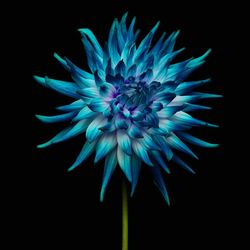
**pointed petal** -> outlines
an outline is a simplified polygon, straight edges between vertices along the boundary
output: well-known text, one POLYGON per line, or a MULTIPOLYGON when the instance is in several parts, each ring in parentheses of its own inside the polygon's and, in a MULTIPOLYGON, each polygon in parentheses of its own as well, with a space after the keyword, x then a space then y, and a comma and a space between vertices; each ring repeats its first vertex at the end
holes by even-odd
POLYGON ((133 140, 132 142, 132 146, 133 150, 137 156, 147 164, 147 165, 152 166, 153 166, 153 164, 150 159, 148 155, 147 150, 143 147, 141 143, 140 144, 137 140, 133 140))
POLYGON ((170 161, 171 160, 173 156, 173 152, 172 151, 168 145, 166 140, 164 136, 154 135, 152 137, 155 142, 161 147, 162 151, 165 155, 168 161, 170 161))
POLYGON ((96 113, 91 110, 90 110, 87 106, 83 108, 77 115, 73 120, 74 122, 77 121, 84 119, 87 119, 92 118, 93 120, 93 117, 97 116, 97 113, 96 113))
POLYGON ((186 103, 185 107, 186 106, 183 110, 185 112, 189 112, 201 110, 210 110, 213 108, 206 106, 194 104, 186 103))
POLYGON ((195 118, 188 114, 182 111, 181 111, 172 116, 172 117, 174 121, 179 122, 192 126, 201 126, 212 127, 217 128, 219 126, 209 123, 206 122, 195 118))
POLYGON ((195 159, 199 159, 198 158, 182 141, 173 133, 172 132, 171 136, 167 137, 167 139, 166 140, 169 146, 176 149, 181 151, 195 158, 195 159))
POLYGON ((108 102, 105 102, 103 98, 95 98, 97 99, 93 99, 88 106, 92 111, 97 112, 103 112, 110 106, 106 103, 108 102))
POLYGON ((138 182, 139 177, 141 168, 141 160, 137 156, 136 154, 132 154, 131 159, 131 167, 132 179, 131 196, 132 197, 133 195, 138 182))
POLYGON ((131 138, 143 138, 143 136, 141 130, 136 126, 132 124, 131 125, 128 130, 128 133, 131 138))
POLYGON ((103 178, 101 190, 100 197, 100 201, 103 201, 104 196, 106 188, 115 169, 117 164, 117 153, 115 148, 113 151, 112 151, 106 156, 105 161, 103 176, 103 178))
POLYGON ((136 22, 136 17, 134 17, 129 27, 128 32, 128 40, 134 39, 133 38, 134 30, 135 20, 136 22))
POLYGON ((210 77, 209 79, 202 80, 196 81, 184 82, 178 85, 175 91, 178 95, 182 95, 192 90, 192 89, 202 85, 211 81, 210 77))
POLYGON ((95 158, 94 163, 96 163, 104 157, 110 152, 114 149, 117 144, 117 142, 116 138, 115 133, 106 133, 102 135, 102 136, 98 142, 97 146, 96 147, 96 154, 95 158))
POLYGON ((178 106, 167 106, 158 112, 157 113, 158 117, 161 118, 168 118, 172 116, 176 113, 181 110, 183 110, 184 106, 182 105, 178 106))
POLYGON ((73 126, 64 130, 57 134, 57 135, 47 142, 39 145, 36 147, 41 148, 42 148, 46 147, 55 143, 58 143, 67 140, 76 136, 84 132, 86 132, 85 131, 89 124, 89 120, 82 120, 73 126))
POLYGON ((130 182, 132 181, 131 164, 131 157, 123 152, 121 148, 119 146, 117 149, 117 156, 118 162, 122 170, 127 178, 130 182))
POLYGON ((192 173, 193 174, 195 174, 194 170, 191 168, 182 160, 175 154, 172 159, 174 163, 178 164, 180 166, 184 169, 192 173))
POLYGON ((82 109, 85 105, 84 101, 80 99, 81 100, 78 100, 68 105, 61 106, 56 108, 57 110, 64 111, 74 111, 80 109, 82 109))
POLYGON ((70 120, 76 115, 76 112, 72 112, 68 113, 54 116, 50 116, 36 115, 36 117, 40 120, 45 123, 49 123, 62 122, 70 120))
POLYGON ((89 142, 91 142, 93 141, 103 133, 100 129, 99 131, 99 127, 101 127, 107 123, 105 118, 101 115, 97 117, 96 117, 89 125, 86 131, 86 137, 89 142))
POLYGON ((154 182, 156 186, 157 186, 164 198, 168 205, 170 205, 170 202, 167 190, 159 167, 153 167, 155 168, 150 168, 150 169, 152 173, 154 178, 154 182))
POLYGON ((161 149, 154 141, 151 136, 152 135, 146 134, 148 133, 143 133, 143 139, 140 139, 140 143, 146 147, 144 148, 147 148, 149 150, 157 150, 161 151, 161 149))
POLYGON ((121 130, 118 130, 117 133, 117 139, 119 147, 121 147, 121 148, 126 154, 130 155, 132 154, 131 141, 131 140, 125 131, 121 130))
POLYGON ((209 143, 205 141, 195 137, 191 135, 184 132, 178 132, 178 136, 184 140, 192 144, 203 147, 212 148, 220 146, 218 145, 220 144, 209 143))
POLYGON ((63 81, 56 80, 54 79, 50 79, 47 77, 42 77, 34 76, 34 79, 40 84, 45 87, 51 88, 52 89, 58 92, 71 97, 80 99, 80 97, 77 93, 77 89, 78 91, 79 89, 74 83, 63 81))
POLYGON ((87 141, 86 141, 83 147, 74 163, 72 165, 68 170, 69 171, 71 171, 78 166, 90 156, 94 151, 96 144, 97 141, 95 141, 91 143, 90 143, 87 141))
POLYGON ((127 32, 126 21, 128 13, 127 11, 123 16, 121 20, 120 27, 121 25, 121 32, 123 36, 123 38, 126 42, 127 36, 127 32))
POLYGON ((152 155, 155 162, 156 161, 159 165, 159 166, 163 168, 166 172, 166 173, 170 174, 170 171, 168 167, 165 162, 161 156, 161 155, 158 151, 152 150, 151 152, 150 150, 150 155, 152 155))
POLYGON ((99 95, 98 91, 96 87, 87 87, 89 88, 85 88, 78 90, 77 94, 78 92, 78 94, 88 98, 98 98, 99 96, 99 95))
POLYGON ((79 29, 79 30, 81 34, 85 34, 88 37, 92 44, 97 54, 102 57, 103 55, 103 51, 98 41, 93 33, 90 29, 85 28, 83 29, 79 29))

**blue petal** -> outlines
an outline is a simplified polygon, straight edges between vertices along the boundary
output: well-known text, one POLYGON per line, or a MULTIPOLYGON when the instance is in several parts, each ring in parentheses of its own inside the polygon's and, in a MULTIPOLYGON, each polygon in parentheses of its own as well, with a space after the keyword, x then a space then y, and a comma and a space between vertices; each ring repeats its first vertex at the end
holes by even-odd
POLYGON ((132 154, 131 141, 131 140, 125 131, 119 130, 117 132, 117 139, 119 147, 121 147, 121 148, 126 154, 130 155, 132 154))
POLYGON ((136 64, 134 64, 128 68, 127 74, 128 78, 130 76, 133 76, 131 77, 135 76, 137 67, 136 64))
POLYGON ((124 40, 126 41, 127 37, 127 32, 126 21, 128 13, 127 11, 123 16, 120 23, 121 31, 122 35, 124 40))
POLYGON ((164 43, 164 44, 161 48, 160 56, 162 56, 172 52, 176 41, 176 39, 180 32, 180 30, 176 30, 178 31, 172 33, 167 39, 164 43))
POLYGON ((198 159, 198 157, 181 141, 173 132, 172 135, 168 137, 167 137, 166 141, 167 140, 169 146, 181 151, 195 158, 196 159, 198 159))
POLYGON ((137 60, 144 54, 149 50, 151 42, 153 38, 154 34, 158 27, 160 23, 161 22, 157 22, 157 23, 148 34, 142 41, 139 46, 136 52, 135 56, 135 60, 137 60))
POLYGON ((90 142, 86 141, 81 151, 76 160, 68 170, 69 171, 71 171, 78 166, 90 156, 93 152, 95 148, 96 144, 97 141, 91 142, 93 143, 88 143, 90 142))
POLYGON ((130 137, 135 138, 143 138, 143 136, 141 130, 136 126, 132 124, 131 125, 128 130, 128 133, 130 137))
POLYGON ((84 120, 77 123, 77 124, 71 127, 64 130, 57 134, 57 135, 47 142, 39 145, 36 147, 41 148, 42 148, 46 147, 55 143, 58 143, 67 140, 80 134, 84 132, 86 132, 85 131, 89 124, 89 122, 88 120, 84 120))
POLYGON ((116 149, 115 149, 107 155, 105 159, 105 163, 104 167, 103 178, 101 190, 100 197, 100 201, 103 201, 104 196, 106 188, 111 177, 116 167, 117 163, 117 156, 116 149))
POLYGON ((158 151, 152 150, 151 152, 150 150, 150 154, 154 157, 154 159, 166 172, 166 173, 170 174, 170 171, 166 164, 162 158, 160 153, 158 151))
POLYGON ((93 99, 88 106, 92 111, 97 112, 103 112, 110 106, 101 98, 95 98, 97 99, 93 99))
POLYGON ((218 145, 220 144, 209 143, 205 141, 188 134, 184 132, 179 132, 178 135, 180 137, 184 140, 192 144, 203 147, 212 148, 220 146, 218 145))
POLYGON ((79 121, 79 120, 92 118, 98 114, 96 113, 91 110, 90 110, 87 106, 83 108, 77 115, 73 120, 74 121, 79 121))
POLYGON ((176 113, 181 110, 183 110, 184 106, 182 105, 178 106, 167 106, 158 112, 157 114, 159 118, 168 118, 172 116, 176 113))
POLYGON ((168 161, 170 161, 171 160, 173 156, 173 152, 172 151, 169 147, 165 138, 165 137, 157 135, 153 135, 152 138, 161 148, 163 153, 164 153, 168 161))
POLYGON ((115 19, 111 27, 108 40, 108 45, 109 53, 111 60, 112 66, 117 64, 119 62, 120 58, 120 56, 118 52, 118 41, 116 39, 116 27, 117 19, 115 19))
POLYGON ((89 142, 91 142, 95 140, 95 139, 103 133, 101 132, 103 131, 99 130, 99 128, 106 124, 106 120, 103 116, 99 115, 101 116, 96 117, 89 125, 86 131, 86 137, 89 142))
POLYGON ((207 106, 199 105, 194 104, 186 103, 186 107, 182 110, 185 112, 189 112, 201 110, 211 110, 212 108, 207 106))
POLYGON ((99 128, 99 130, 103 131, 104 132, 112 132, 116 130, 116 127, 115 127, 113 122, 108 122, 108 123, 99 128))
POLYGON ((62 111, 73 111, 77 110, 82 109, 85 105, 84 101, 80 99, 80 100, 75 101, 72 103, 71 104, 57 107, 56 109, 62 111))
POLYGON ((111 151, 112 151, 117 144, 117 142, 116 137, 114 133, 106 133, 102 135, 102 136, 98 142, 97 146, 96 147, 96 154, 95 158, 94 163, 96 163, 104 157, 111 151))
POLYGON ((73 72, 78 75, 84 78, 93 80, 93 75, 81 69, 69 60, 68 58, 64 57, 65 62, 69 68, 69 69, 71 73, 73 72))
POLYGON ((99 75, 97 69, 94 73, 95 81, 97 87, 98 87, 103 84, 103 81, 99 75))
POLYGON ((193 93, 194 97, 198 97, 199 99, 203 99, 216 98, 220 98, 224 96, 222 95, 208 93, 194 92, 193 93))
POLYGON ((192 68, 196 67, 194 68, 196 68, 200 66, 200 65, 204 63, 204 59, 209 55, 212 50, 211 49, 207 49, 209 50, 201 56, 190 61, 187 65, 187 67, 192 68))
POLYGON ((186 113, 181 111, 177 113, 173 116, 175 121, 181 122, 181 123, 193 126, 204 126, 217 128, 219 126, 217 125, 216 125, 202 121, 198 119, 194 118, 186 113))
POLYGON ((130 182, 132 181, 131 164, 131 157, 123 152, 121 148, 119 146, 117 149, 117 156, 118 162, 122 170, 127 178, 130 182))
POLYGON ((36 115, 37 118, 43 122, 48 123, 62 122, 70 120, 76 115, 76 112, 72 112, 68 113, 54 116, 50 116, 36 115))
POLYGON ((168 205, 170 205, 170 202, 166 187, 164 181, 159 167, 153 167, 155 168, 150 168, 150 169, 152 173, 154 178, 154 182, 156 186, 157 186, 164 198, 168 205))
POLYGON ((70 67, 66 64, 68 63, 56 53, 54 53, 54 56, 64 68, 68 71, 70 71, 70 67))
POLYGON ((154 141, 151 136, 151 135, 146 134, 148 133, 143 133, 143 139, 140 139, 140 143, 145 146, 148 150, 157 150, 161 151, 161 149, 154 141))
POLYGON ((120 117, 116 117, 115 121, 115 125, 117 129, 127 129, 129 127, 129 123, 127 119, 120 117))
POLYGON ((136 19, 136 17, 133 18, 128 30, 128 40, 127 38, 128 41, 133 39, 134 33, 134 27, 136 19))
POLYGON ((85 34, 88 37, 92 44, 97 54, 102 57, 103 55, 103 51, 98 41, 92 31, 86 28, 82 29, 79 29, 79 30, 81 34, 85 34))
POLYGON ((116 35, 118 47, 119 54, 121 54, 122 51, 124 47, 125 43, 125 41, 122 34, 121 27, 118 22, 117 20, 116 25, 116 35))
POLYGON ((56 142, 59 139, 64 137, 72 128, 73 127, 69 127, 65 129, 60 132, 55 136, 51 139, 45 143, 38 145, 37 144, 37 148, 44 148, 53 144, 55 140, 56 142))
POLYGON ((82 40, 85 50, 87 58, 88 64, 89 67, 92 72, 94 72, 100 67, 98 67, 101 63, 100 58, 99 58, 96 56, 95 55, 96 52, 95 52, 93 47, 85 35, 86 34, 82 34, 83 36, 82 40))
POLYGON ((193 174, 195 174, 194 170, 191 168, 182 160, 175 154, 172 159, 174 163, 178 164, 180 166, 184 169, 192 173, 193 174))
POLYGON ((137 141, 135 140, 133 141, 132 142, 132 146, 133 150, 137 156, 147 164, 147 165, 152 166, 153 166, 153 164, 150 159, 148 155, 147 151, 144 146, 137 141))
POLYGON ((99 96, 99 95, 98 91, 96 87, 90 87, 88 88, 84 88, 79 90, 78 93, 83 96, 89 98, 98 98, 99 96))
POLYGON ((211 81, 210 77, 209 79, 196 81, 186 82, 181 83, 179 86, 178 85, 175 92, 179 95, 182 95, 192 90, 192 89, 202 85, 206 83, 211 81))
POLYGON ((150 55, 155 55, 159 56, 158 55, 161 50, 163 44, 163 40, 166 35, 166 31, 165 33, 164 31, 160 38, 157 42, 153 47, 150 52, 150 55))
POLYGON ((133 196, 134 192, 138 182, 140 172, 141 168, 141 161, 137 155, 133 154, 132 153, 131 160, 131 167, 132 177, 132 181, 131 196, 133 196))
POLYGON ((77 93, 77 91, 80 89, 73 83, 69 82, 50 79, 47 77, 43 78, 43 77, 34 76, 34 79, 40 84, 45 87, 47 87, 57 91, 58 92, 71 97, 75 98, 80 99, 80 97, 77 93))
POLYGON ((120 62, 116 65, 115 70, 116 74, 119 74, 117 73, 122 74, 120 75, 124 77, 125 75, 125 69, 126 71, 125 65, 122 59, 121 61, 118 61, 120 62))

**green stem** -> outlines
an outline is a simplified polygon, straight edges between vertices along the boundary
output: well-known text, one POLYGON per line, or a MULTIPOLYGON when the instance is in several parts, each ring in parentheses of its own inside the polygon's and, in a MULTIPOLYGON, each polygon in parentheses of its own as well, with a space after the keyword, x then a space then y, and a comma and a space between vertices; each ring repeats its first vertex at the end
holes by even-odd
POLYGON ((127 189, 125 179, 125 177, 122 182, 122 250, 128 250, 128 204, 127 189))

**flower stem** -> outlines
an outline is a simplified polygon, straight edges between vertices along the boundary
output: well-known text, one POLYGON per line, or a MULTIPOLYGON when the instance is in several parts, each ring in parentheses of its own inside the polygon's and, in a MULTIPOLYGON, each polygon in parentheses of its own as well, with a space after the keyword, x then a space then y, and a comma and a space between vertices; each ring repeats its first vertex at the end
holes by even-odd
POLYGON ((126 185, 125 178, 123 178, 122 185, 122 250, 128 250, 128 204, 127 189, 126 185))

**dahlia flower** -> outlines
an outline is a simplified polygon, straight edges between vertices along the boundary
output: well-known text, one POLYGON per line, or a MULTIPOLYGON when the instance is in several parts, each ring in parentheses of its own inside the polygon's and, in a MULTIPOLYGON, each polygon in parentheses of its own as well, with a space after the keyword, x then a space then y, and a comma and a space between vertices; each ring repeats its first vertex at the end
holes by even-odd
POLYGON ((152 173, 155 183, 168 204, 169 198, 162 175, 162 171, 170 174, 170 161, 193 173, 195 172, 178 156, 178 150, 198 160, 195 153, 190 149, 186 143, 209 148, 218 146, 197 138, 189 133, 191 127, 216 127, 218 126, 195 118, 188 113, 199 110, 206 110, 211 108, 194 103, 202 99, 221 97, 219 95, 197 92, 194 89, 210 81, 210 79, 191 81, 186 80, 191 73, 203 64, 211 49, 198 58, 192 58, 176 63, 172 63, 173 59, 182 52, 184 48, 174 51, 174 47, 179 31, 174 32, 168 36, 164 32, 156 43, 151 43, 159 25, 159 21, 142 40, 138 43, 139 30, 134 31, 135 17, 127 28, 126 24, 127 12, 119 22, 116 18, 111 27, 107 41, 102 48, 92 31, 87 28, 79 29, 85 49, 89 68, 88 72, 78 67, 67 58, 54 54, 59 63, 71 74, 72 82, 53 79, 46 77, 35 76, 35 80, 42 85, 74 99, 72 103, 56 108, 61 114, 53 116, 36 115, 38 119, 46 123, 64 122, 68 121, 68 127, 63 130, 50 140, 37 146, 41 148, 64 141, 76 136, 86 136, 86 141, 76 160, 68 170, 70 171, 81 165, 91 154, 95 153, 94 163, 104 159, 104 169, 100 200, 103 200, 106 188, 115 169, 120 167, 127 179, 131 184, 131 196, 134 192, 137 184, 142 162, 152 173))

